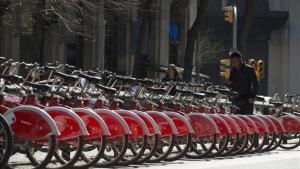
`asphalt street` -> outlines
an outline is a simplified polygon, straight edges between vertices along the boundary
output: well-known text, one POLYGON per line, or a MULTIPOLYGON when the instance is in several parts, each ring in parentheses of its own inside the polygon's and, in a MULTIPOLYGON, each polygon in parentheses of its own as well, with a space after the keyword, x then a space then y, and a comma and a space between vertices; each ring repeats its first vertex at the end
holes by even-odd
MULTIPOLYGON (((266 153, 247 155, 245 155, 230 157, 202 159, 198 160, 184 159, 172 162, 163 162, 155 164, 151 164, 135 165, 124 167, 115 167, 113 168, 138 169, 198 169, 300 169, 300 148, 288 151, 284 150, 278 150, 266 153)), ((26 159, 24 155, 14 155, 10 161, 10 164, 16 169, 29 169, 33 168, 26 159)))

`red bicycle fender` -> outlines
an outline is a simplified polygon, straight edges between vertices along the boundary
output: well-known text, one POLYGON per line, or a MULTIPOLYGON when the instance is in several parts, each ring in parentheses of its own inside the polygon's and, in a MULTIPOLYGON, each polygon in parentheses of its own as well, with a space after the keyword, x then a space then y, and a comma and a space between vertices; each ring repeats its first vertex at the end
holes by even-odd
POLYGON ((152 117, 146 113, 141 111, 135 110, 130 110, 135 113, 139 116, 145 121, 146 125, 148 124, 150 126, 147 126, 149 130, 153 130, 153 134, 161 134, 158 126, 152 117))
MULTIPOLYGON (((95 112, 101 116, 101 114, 107 115, 108 116, 114 119, 121 125, 123 130, 124 130, 124 134, 132 134, 129 128, 129 127, 124 119, 117 113, 111 110, 105 109, 94 109, 95 112)), ((112 124, 107 124, 108 123, 104 120, 108 126, 109 125, 114 125, 112 124)))
MULTIPOLYGON (((179 134, 175 125, 171 118, 165 114, 161 112, 155 111, 147 111, 146 113, 153 117, 154 119, 154 116, 158 117, 162 119, 167 122, 169 126, 172 133, 173 134, 177 135, 179 134)), ((160 132, 163 133, 163 131, 160 132)))
POLYGON ((193 134, 194 132, 194 131, 191 125, 187 119, 186 118, 186 117, 175 112, 165 111, 164 113, 170 117, 172 118, 173 117, 177 118, 179 120, 185 125, 184 128, 185 126, 188 130, 188 134, 189 133, 193 134))
POLYGON ((137 123, 142 127, 143 133, 144 135, 148 135, 149 137, 150 133, 144 121, 136 114, 130 111, 124 110, 115 110, 115 112, 119 114, 123 117, 124 116, 128 116, 136 120, 137 123))
MULTIPOLYGON (((109 136, 110 134, 107 126, 103 119, 95 112, 91 109, 83 108, 74 108, 72 109, 76 114, 83 113, 88 116, 92 118, 98 122, 98 125, 100 125, 100 129, 102 130, 103 135, 109 136)), ((80 114, 79 116, 81 117, 80 114)), ((87 125, 86 123, 85 125, 87 125)))
POLYGON ((10 126, 11 126, 12 130, 16 135, 29 140, 33 140, 43 138, 48 135, 56 135, 56 136, 61 134, 58 129, 56 124, 52 117, 46 112, 42 109, 36 107, 30 106, 19 106, 8 110, 4 115, 5 118, 10 126))

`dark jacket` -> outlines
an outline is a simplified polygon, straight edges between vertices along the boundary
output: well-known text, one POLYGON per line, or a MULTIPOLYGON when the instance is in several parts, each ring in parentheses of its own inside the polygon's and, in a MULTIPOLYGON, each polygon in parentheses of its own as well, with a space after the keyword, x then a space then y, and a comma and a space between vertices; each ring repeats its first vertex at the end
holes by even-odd
MULTIPOLYGON (((162 79, 162 82, 181 82, 182 81, 180 77, 178 76, 174 79, 170 79, 168 75, 166 76, 162 79)), ((176 85, 173 85, 173 86, 169 94, 170 95, 174 96, 176 93, 176 85)))
POLYGON ((254 98, 256 97, 259 87, 259 83, 255 72, 255 69, 249 65, 243 63, 240 69, 234 68, 231 70, 229 79, 232 83, 231 87, 233 91, 237 92, 239 94, 239 98, 243 99, 254 98))
POLYGON ((176 77, 175 79, 170 79, 169 76, 165 76, 162 80, 162 82, 181 82, 182 81, 180 77, 176 77))

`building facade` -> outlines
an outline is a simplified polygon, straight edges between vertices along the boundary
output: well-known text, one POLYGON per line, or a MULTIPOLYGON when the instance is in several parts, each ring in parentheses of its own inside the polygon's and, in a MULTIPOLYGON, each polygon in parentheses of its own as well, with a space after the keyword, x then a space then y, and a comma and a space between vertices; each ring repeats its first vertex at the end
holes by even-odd
MULTIPOLYGON (((299 55, 300 29, 300 0, 255 0, 253 21, 248 40, 248 51, 244 55, 246 59, 251 58, 258 58, 264 60, 265 64, 265 76, 261 81, 261 86, 260 93, 272 95, 276 93, 283 94, 287 92, 300 92, 300 78, 298 78, 300 71, 300 59, 299 55)), ((113 26, 104 18, 104 11, 99 8, 97 12, 99 22, 85 22, 90 28, 90 34, 94 37, 93 41, 80 38, 76 36, 62 37, 58 32, 62 31, 60 27, 56 25, 50 27, 45 31, 44 50, 45 62, 53 62, 58 61, 64 63, 68 63, 86 69, 98 67, 104 69, 109 69, 124 74, 131 75, 133 70, 135 49, 137 36, 141 19, 137 12, 127 16, 126 21, 117 17, 118 26, 113 26)), ((173 63, 183 68, 185 47, 186 43, 186 33, 193 23, 196 17, 197 11, 197 0, 190 0, 190 3, 182 3, 182 0, 154 0, 152 5, 153 11, 151 14, 150 21, 147 26, 146 36, 143 51, 143 59, 151 65, 160 65, 164 66, 173 63)), ((231 3, 231 0, 208 0, 208 7, 203 26, 203 29, 213 35, 219 41, 224 43, 224 49, 213 56, 215 58, 207 62, 201 57, 201 46, 197 45, 195 52, 195 65, 200 65, 200 69, 201 73, 208 74, 213 82, 221 83, 219 73, 219 59, 228 57, 228 52, 231 47, 232 36, 231 25, 225 22, 223 10, 225 6, 231 3)), ((31 37, 13 34, 14 25, 4 27, 0 32, 0 55, 22 61, 33 62, 31 37)), ((163 74, 154 72, 148 65, 149 69, 144 75, 153 78, 159 78, 163 74)), ((240 4, 238 22, 240 27, 242 22, 243 4, 240 4)), ((198 37, 200 41, 203 35, 198 37)))

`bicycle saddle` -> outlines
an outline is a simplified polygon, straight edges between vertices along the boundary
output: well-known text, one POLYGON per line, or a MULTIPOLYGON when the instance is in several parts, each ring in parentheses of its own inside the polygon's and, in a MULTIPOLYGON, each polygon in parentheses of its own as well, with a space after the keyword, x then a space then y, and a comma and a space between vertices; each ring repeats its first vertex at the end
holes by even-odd
POLYGON ((0 79, 1 78, 5 80, 10 82, 19 83, 23 82, 23 77, 15 75, 0 75, 0 79))
POLYGON ((256 96, 256 100, 258 101, 265 102, 266 101, 264 97, 265 96, 256 96))
POLYGON ((219 94, 217 92, 204 90, 200 92, 206 94, 207 97, 215 97, 219 94))
POLYGON ((216 88, 215 90, 224 95, 230 95, 231 94, 231 90, 230 89, 222 88, 216 88))
POLYGON ((51 71, 56 70, 56 67, 54 66, 46 65, 45 68, 45 70, 50 70, 51 71))
POLYGON ((76 69, 75 66, 69 65, 70 64, 65 64, 64 66, 66 70, 71 71, 71 72, 75 70, 76 69))
POLYGON ((25 82, 25 85, 33 88, 37 90, 42 92, 46 92, 51 90, 51 86, 46 84, 41 84, 29 82, 25 82))
POLYGON ((75 81, 79 78, 78 77, 74 75, 70 75, 60 72, 55 72, 54 75, 59 77, 67 81, 71 81, 69 82, 75 81))
POLYGON ((147 87, 147 89, 155 93, 156 94, 163 94, 168 90, 166 88, 162 88, 152 87, 147 87))
POLYGON ((87 73, 87 75, 94 76, 98 75, 97 74, 97 72, 90 70, 88 70, 87 73))
POLYGON ((127 83, 131 84, 135 82, 137 80, 135 78, 127 76, 122 76, 119 75, 115 76, 116 79, 122 81, 123 83, 127 83))
POLYGON ((28 68, 32 68, 36 66, 35 64, 23 62, 22 61, 21 66, 28 68))
POLYGON ((102 79, 99 77, 92 76, 82 73, 81 72, 78 76, 85 79, 90 82, 96 84, 101 83, 102 79))
POLYGON ((236 92, 231 91, 229 95, 232 97, 238 97, 239 94, 236 92))
POLYGON ((281 102, 271 101, 270 99, 269 104, 275 105, 273 106, 278 107, 282 107, 283 105, 283 103, 281 102))
POLYGON ((152 79, 137 79, 138 82, 145 86, 153 86, 154 82, 152 79))
POLYGON ((99 84, 98 83, 95 87, 100 89, 104 91, 105 93, 110 94, 111 94, 111 95, 116 93, 118 91, 114 88, 109 87, 99 84))
POLYGON ((196 99, 201 100, 205 98, 206 96, 206 94, 204 93, 193 93, 193 95, 196 99))
POLYGON ((297 95, 293 94, 286 94, 285 97, 295 97, 297 95))
POLYGON ((0 57, 0 64, 4 63, 7 59, 4 57, 0 57))
POLYGON ((175 88, 176 92, 178 92, 184 94, 188 91, 184 89, 175 88))

